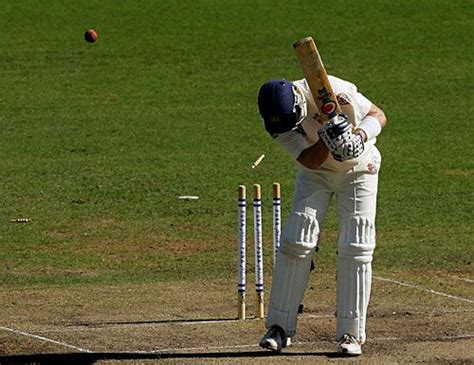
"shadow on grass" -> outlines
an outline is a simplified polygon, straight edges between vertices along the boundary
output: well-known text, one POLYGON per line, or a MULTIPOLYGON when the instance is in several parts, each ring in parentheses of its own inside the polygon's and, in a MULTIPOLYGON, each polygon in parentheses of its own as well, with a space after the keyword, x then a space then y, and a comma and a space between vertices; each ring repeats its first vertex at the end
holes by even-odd
POLYGON ((278 354, 267 351, 253 351, 233 352, 229 351, 227 352, 210 352, 188 353, 139 353, 127 352, 83 353, 58 353, 42 354, 20 355, 14 355, 8 356, 0 355, 0 364, 4 365, 13 364, 92 364, 98 361, 117 360, 154 360, 177 359, 202 359, 241 358, 300 357, 306 357, 315 356, 332 358, 336 354, 329 352, 291 352, 278 354))

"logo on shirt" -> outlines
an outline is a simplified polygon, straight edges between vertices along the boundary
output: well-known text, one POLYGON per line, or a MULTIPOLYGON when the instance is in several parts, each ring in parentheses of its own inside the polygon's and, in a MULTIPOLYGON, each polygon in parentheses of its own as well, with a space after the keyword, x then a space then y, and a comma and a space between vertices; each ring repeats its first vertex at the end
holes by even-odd
POLYGON ((367 166, 367 170, 372 173, 373 173, 377 172, 377 168, 376 168, 375 164, 371 163, 368 163, 367 166))
POLYGON ((338 101, 340 105, 350 105, 349 99, 347 95, 343 93, 336 95, 338 101))

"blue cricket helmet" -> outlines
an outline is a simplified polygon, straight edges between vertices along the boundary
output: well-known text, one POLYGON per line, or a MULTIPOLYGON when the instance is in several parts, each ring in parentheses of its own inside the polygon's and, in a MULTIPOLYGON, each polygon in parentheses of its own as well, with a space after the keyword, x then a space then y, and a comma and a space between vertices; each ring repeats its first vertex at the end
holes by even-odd
POLYGON ((258 105, 260 114, 263 119, 266 131, 272 134, 277 134, 286 132, 296 127, 306 116, 306 99, 294 84, 286 80, 271 80, 262 85, 259 92, 258 99, 258 105))

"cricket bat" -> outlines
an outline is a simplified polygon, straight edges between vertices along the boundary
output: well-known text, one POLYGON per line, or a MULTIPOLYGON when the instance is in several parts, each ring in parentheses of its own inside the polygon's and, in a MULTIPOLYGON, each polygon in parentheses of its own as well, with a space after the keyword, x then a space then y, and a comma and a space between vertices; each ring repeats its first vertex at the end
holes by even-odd
POLYGON ((328 78, 328 76, 319 53, 312 37, 306 37, 293 44, 294 49, 299 63, 312 95, 321 115, 322 122, 325 123, 336 117, 337 115, 341 113, 341 109, 328 78))

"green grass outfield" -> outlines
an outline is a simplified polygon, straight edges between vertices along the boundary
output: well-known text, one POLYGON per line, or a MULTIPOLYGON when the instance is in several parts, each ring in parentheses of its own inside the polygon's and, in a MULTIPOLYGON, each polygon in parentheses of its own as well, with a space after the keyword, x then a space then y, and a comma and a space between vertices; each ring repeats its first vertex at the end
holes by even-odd
MULTIPOLYGON (((225 279, 234 277, 236 268, 236 196, 238 184, 261 183, 264 192, 265 236, 270 243, 271 183, 281 182, 285 213, 288 209, 293 190, 294 166, 290 158, 264 132, 256 109, 258 87, 269 78, 301 78, 291 43, 310 34, 316 39, 328 72, 356 83, 364 94, 385 110, 390 123, 377 143, 383 155, 378 208, 378 246, 373 267, 377 273, 459 273, 472 276, 473 148, 473 62, 472 39, 474 2, 458 0, 385 1, 240 1, 236 0, 140 1, 3 1, 0 5, 0 130, 0 282, 3 288, 88 283, 132 283, 185 280, 225 279), (86 44, 82 33, 92 26, 100 32, 97 44, 86 44), (266 157, 257 169, 251 170, 251 163, 264 152, 266 157), (199 195, 199 201, 179 201, 179 195, 199 195), (16 218, 32 218, 29 224, 9 223, 16 218)), ((333 209, 328 216, 318 266, 334 268, 336 224, 333 209)))

